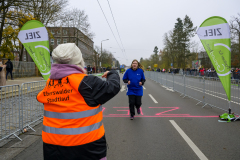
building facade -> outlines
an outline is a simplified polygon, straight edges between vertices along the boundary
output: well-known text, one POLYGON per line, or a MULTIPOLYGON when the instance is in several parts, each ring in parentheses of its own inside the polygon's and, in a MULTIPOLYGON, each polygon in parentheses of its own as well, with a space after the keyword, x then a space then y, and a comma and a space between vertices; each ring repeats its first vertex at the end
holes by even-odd
POLYGON ((47 28, 51 33, 52 35, 49 41, 50 52, 60 44, 67 43, 75 43, 80 49, 82 53, 83 57, 85 61, 85 65, 92 65, 94 52, 94 42, 88 37, 75 27, 47 27, 47 28))

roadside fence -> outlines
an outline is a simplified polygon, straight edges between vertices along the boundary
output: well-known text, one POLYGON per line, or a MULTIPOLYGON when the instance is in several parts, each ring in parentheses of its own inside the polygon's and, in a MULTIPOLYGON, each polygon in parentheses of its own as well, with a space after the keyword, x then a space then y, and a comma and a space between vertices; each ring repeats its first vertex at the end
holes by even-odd
POLYGON ((240 114, 240 81, 237 79, 232 79, 231 82, 231 101, 228 101, 228 99, 224 89, 221 83, 219 78, 215 77, 196 76, 188 75, 190 76, 183 74, 184 75, 177 74, 146 71, 145 74, 146 77, 166 87, 170 90, 175 91, 180 93, 182 98, 188 97, 196 100, 197 101, 196 105, 202 105, 202 108, 208 106, 217 108, 222 110, 226 112, 228 112, 229 107, 230 107, 232 112, 239 116, 240 114))
MULTIPOLYGON (((195 71, 185 71, 179 72, 179 74, 184 75, 184 74, 188 76, 195 76, 214 77, 218 78, 218 76, 216 72, 214 71, 210 71, 212 72, 205 71, 201 73, 197 71, 193 70, 195 71)), ((240 73, 232 72, 231 75, 231 79, 238 79, 239 81, 240 77, 240 73)))
POLYGON ((38 82, 23 83, 21 86, 17 85, 1 86, 0 89, 1 96, 0 103, 0 111, 1 115, 0 122, 0 142, 3 140, 13 136, 17 137, 20 141, 19 134, 20 134, 26 131, 27 128, 34 130, 32 127, 40 120, 43 118, 43 113, 44 109, 43 104, 37 101, 36 98, 37 94, 45 87, 46 83, 46 81, 36 81, 38 82))
MULTIPOLYGON (((13 65, 13 73, 12 71, 13 78, 24 77, 29 77, 36 76, 36 66, 34 62, 30 62, 18 61, 12 61, 13 65)), ((11 78, 9 73, 8 75, 8 79, 10 79, 11 78)))

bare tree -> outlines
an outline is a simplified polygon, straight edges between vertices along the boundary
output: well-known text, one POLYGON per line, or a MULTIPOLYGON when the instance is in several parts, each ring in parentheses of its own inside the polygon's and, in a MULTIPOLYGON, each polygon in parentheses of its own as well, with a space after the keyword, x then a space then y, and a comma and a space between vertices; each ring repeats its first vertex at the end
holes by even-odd
POLYGON ((231 21, 230 19, 230 27, 232 35, 232 40, 233 40, 238 43, 239 43, 240 34, 240 13, 238 13, 238 15, 239 17, 235 16, 237 17, 233 16, 232 19, 231 21))
POLYGON ((88 14, 87 16, 84 10, 76 9, 78 8, 74 8, 65 12, 61 15, 61 19, 54 25, 61 25, 63 27, 76 27, 78 29, 91 39, 96 35, 90 31, 90 24, 88 20, 88 14))
POLYGON ((43 23, 46 26, 55 22, 60 19, 60 16, 63 11, 64 13, 64 9, 68 4, 68 0, 32 0, 28 5, 27 10, 26 8, 25 12, 30 13, 37 19, 43 23))
POLYGON ((239 62, 240 64, 240 13, 238 13, 238 18, 237 16, 232 17, 232 20, 230 20, 230 26, 232 38, 231 39, 232 44, 231 45, 231 50, 232 48, 231 53, 232 51, 231 58, 231 63, 233 67, 238 67, 240 66, 239 62))

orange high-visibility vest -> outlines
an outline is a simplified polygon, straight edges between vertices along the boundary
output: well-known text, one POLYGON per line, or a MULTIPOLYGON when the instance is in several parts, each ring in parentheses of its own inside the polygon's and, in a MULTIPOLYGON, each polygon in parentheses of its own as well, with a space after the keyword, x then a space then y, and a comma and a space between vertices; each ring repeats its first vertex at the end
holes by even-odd
POLYGON ((101 104, 96 107, 91 107, 87 105, 84 99, 78 90, 80 84, 85 75, 86 74, 73 74, 58 80, 48 79, 45 88, 38 94, 37 99, 39 102, 44 103, 44 114, 43 123, 42 138, 44 143, 63 146, 74 146, 86 144, 97 140, 104 136, 105 130, 102 121, 103 117, 101 104))

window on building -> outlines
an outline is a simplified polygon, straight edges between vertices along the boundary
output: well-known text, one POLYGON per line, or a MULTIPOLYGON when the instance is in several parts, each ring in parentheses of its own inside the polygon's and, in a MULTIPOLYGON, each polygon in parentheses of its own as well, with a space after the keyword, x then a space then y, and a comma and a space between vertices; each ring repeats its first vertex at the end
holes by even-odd
POLYGON ((63 34, 66 35, 67 35, 67 30, 63 30, 63 34))
POLYGON ((57 39, 57 45, 61 44, 61 39, 57 39))
POLYGON ((61 30, 59 30, 58 29, 57 34, 61 34, 61 30))
POLYGON ((54 34, 55 34, 54 30, 51 30, 51 33, 54 34))
POLYGON ((51 44, 53 47, 54 43, 54 39, 51 39, 51 44))
POLYGON ((67 39, 63 39, 63 43, 67 43, 67 39))

